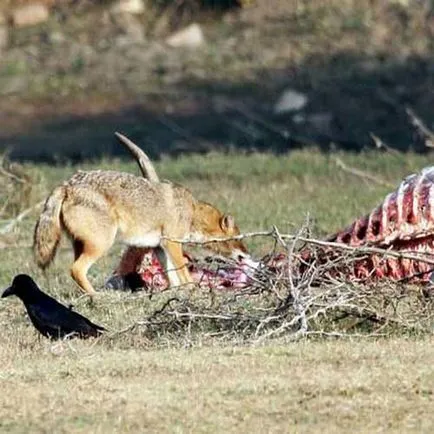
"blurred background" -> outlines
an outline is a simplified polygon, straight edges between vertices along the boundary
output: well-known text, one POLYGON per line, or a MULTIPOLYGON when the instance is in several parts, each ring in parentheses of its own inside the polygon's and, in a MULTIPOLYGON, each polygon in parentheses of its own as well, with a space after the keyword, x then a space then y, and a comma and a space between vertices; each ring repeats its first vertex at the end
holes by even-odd
POLYGON ((270 151, 279 153, 302 147, 315 146, 324 150, 339 149, 358 151, 375 147, 374 135, 390 148, 426 152, 430 144, 419 133, 409 113, 416 114, 428 129, 434 121, 433 102, 434 57, 434 2, 430 0, 42 0, 0 0, 0 152, 8 150, 12 159, 55 162, 76 162, 108 155, 127 155, 112 135, 115 130, 123 132, 146 149, 152 158, 183 153, 206 153, 212 150, 270 151))

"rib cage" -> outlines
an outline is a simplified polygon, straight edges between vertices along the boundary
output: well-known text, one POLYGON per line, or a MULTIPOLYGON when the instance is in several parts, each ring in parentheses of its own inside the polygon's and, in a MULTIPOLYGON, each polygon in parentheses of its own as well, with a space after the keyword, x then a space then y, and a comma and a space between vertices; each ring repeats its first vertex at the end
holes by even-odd
POLYGON ((395 241, 412 240, 434 234, 434 209, 431 203, 434 198, 434 167, 425 168, 419 175, 414 174, 404 179, 397 190, 386 197, 384 201, 369 214, 355 221, 347 228, 331 236, 329 240, 343 243, 354 246, 370 244, 381 245, 392 245, 395 241))
MULTIPOLYGON (((402 251, 434 255, 434 167, 428 167, 418 174, 414 174, 403 180, 396 191, 386 196, 383 202, 367 215, 354 221, 350 226, 329 237, 328 241, 343 243, 354 247, 363 246, 375 246, 383 248, 390 248, 395 251, 402 251)), ((375 277, 380 278, 389 278, 393 280, 424 281, 429 280, 433 266, 424 262, 415 260, 391 258, 386 258, 379 255, 370 255, 370 257, 354 264, 354 277, 359 278, 375 277)))

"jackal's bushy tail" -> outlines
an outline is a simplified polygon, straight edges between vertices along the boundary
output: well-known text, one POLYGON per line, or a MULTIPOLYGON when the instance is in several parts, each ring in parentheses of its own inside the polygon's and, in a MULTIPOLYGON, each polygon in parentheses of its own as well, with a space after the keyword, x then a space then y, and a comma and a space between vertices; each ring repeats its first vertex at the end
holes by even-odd
POLYGON ((38 265, 43 269, 47 267, 53 259, 56 253, 57 247, 60 240, 62 230, 61 225, 60 216, 62 204, 65 197, 65 190, 63 186, 60 186, 55 189, 47 199, 45 203, 44 208, 36 224, 34 234, 34 244, 33 246, 35 258, 38 265))

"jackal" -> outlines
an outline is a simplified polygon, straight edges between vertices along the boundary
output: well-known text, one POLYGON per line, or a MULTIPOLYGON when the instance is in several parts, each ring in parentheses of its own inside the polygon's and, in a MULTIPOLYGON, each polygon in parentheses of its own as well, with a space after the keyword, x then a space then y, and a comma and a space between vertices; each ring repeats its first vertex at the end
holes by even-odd
MULTIPOLYGON (((111 171, 96 170, 94 171, 80 171, 55 189, 46 200, 45 205, 36 225, 34 235, 34 249, 36 261, 41 268, 47 267, 55 255, 62 231, 66 232, 72 240, 75 260, 71 268, 71 276, 85 292, 91 295, 95 292, 87 277, 88 270, 99 258, 106 254, 114 242, 117 235, 128 245, 139 247, 159 247, 160 259, 165 269, 171 286, 177 286, 193 282, 186 266, 181 244, 172 239, 219 237, 232 237, 240 233, 233 217, 222 213, 212 205, 195 199, 188 189, 180 185, 167 181, 157 182, 126 173, 111 171)), ((242 240, 230 240, 206 245, 222 255, 238 258, 246 256, 247 250, 242 240)))

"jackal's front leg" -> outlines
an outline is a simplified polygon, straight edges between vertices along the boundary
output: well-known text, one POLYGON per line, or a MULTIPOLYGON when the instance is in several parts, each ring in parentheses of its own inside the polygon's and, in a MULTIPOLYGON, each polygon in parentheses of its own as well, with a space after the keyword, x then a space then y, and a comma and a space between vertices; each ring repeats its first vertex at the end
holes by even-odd
POLYGON ((164 268, 171 287, 190 284, 195 284, 187 268, 187 262, 183 254, 182 244, 170 241, 165 241, 161 248, 157 249, 157 254, 164 268))

